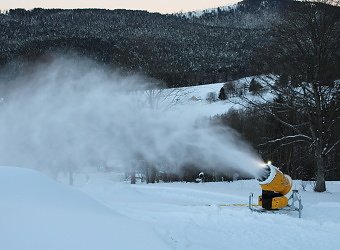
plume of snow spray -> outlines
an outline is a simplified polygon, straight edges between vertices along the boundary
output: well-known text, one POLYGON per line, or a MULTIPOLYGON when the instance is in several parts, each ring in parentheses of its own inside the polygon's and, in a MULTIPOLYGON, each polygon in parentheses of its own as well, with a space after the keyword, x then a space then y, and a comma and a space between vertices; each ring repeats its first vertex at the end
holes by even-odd
MULTIPOLYGON (((148 80, 140 76, 133 75, 127 76, 109 71, 93 62, 61 58, 58 58, 46 65, 41 65, 29 74, 24 74, 8 83, 9 89, 0 106, 0 165, 11 165, 53 169, 81 167, 110 163, 119 166, 130 167, 141 159, 161 168, 166 166, 175 171, 177 167, 188 163, 203 167, 222 171, 233 168, 257 177, 262 160, 230 129, 211 125, 208 120, 200 119, 200 113, 193 113, 186 109, 176 106, 170 109, 155 108, 151 105, 150 98, 160 98, 159 95, 153 97, 147 94, 150 85, 148 80)), ((163 97, 169 93, 165 89, 163 97)))

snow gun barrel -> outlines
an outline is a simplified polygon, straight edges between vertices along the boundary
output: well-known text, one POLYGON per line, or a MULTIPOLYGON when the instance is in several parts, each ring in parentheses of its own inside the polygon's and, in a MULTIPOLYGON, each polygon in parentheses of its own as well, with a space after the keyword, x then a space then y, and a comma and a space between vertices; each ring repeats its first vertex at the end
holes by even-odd
POLYGON ((284 196, 291 191, 292 187, 292 180, 290 176, 284 174, 276 167, 269 163, 265 167, 263 173, 261 177, 256 180, 258 180, 262 190, 262 196, 259 196, 259 206, 261 206, 265 209, 269 210, 276 209, 280 209, 286 207, 288 204, 288 198, 284 196))

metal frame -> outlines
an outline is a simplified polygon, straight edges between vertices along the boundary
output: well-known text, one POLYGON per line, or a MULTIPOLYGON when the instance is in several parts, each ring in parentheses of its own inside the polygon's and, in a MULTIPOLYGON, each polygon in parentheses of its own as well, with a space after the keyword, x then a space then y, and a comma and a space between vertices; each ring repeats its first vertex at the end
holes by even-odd
POLYGON ((282 211, 297 211, 300 219, 302 216, 302 211, 303 207, 301 199, 301 197, 299 194, 298 190, 292 190, 292 193, 289 198, 287 207, 277 210, 268 210, 261 208, 254 208, 259 205, 254 205, 253 202, 254 195, 252 192, 249 197, 249 201, 248 206, 251 211, 259 212, 263 213, 268 212, 276 213, 282 211), (296 202, 298 203, 296 206, 296 202))

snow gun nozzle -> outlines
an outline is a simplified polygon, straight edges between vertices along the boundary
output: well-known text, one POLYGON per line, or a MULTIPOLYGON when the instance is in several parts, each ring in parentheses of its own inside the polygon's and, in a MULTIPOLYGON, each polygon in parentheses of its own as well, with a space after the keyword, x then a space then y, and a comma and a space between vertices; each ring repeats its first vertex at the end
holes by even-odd
POLYGON ((265 165, 263 169, 262 168, 258 178, 256 179, 260 182, 262 182, 266 180, 270 176, 271 170, 269 165, 268 163, 266 164, 265 165))

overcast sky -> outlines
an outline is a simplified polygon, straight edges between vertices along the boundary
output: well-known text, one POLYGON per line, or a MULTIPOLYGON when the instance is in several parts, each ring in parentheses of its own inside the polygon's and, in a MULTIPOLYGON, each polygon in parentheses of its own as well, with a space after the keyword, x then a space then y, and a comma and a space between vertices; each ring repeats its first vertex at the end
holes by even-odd
POLYGON ((38 7, 47 8, 94 8, 117 9, 117 8, 132 9, 146 10, 154 12, 168 13, 182 11, 198 10, 215 7, 227 5, 231 3, 237 2, 237 0, 51 0, 47 1, 39 0, 0 0, 0 9, 5 10, 13 8, 23 8, 30 9, 38 7))

